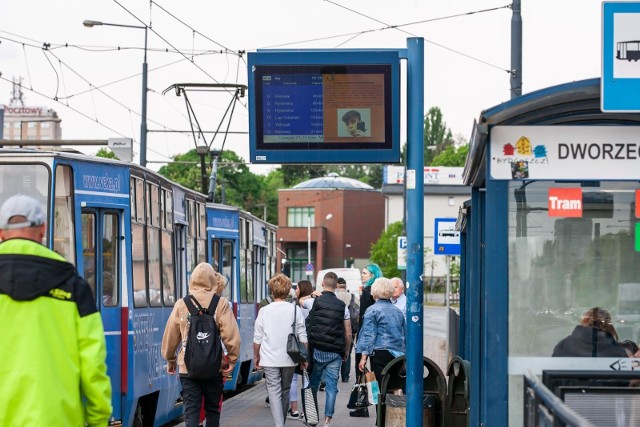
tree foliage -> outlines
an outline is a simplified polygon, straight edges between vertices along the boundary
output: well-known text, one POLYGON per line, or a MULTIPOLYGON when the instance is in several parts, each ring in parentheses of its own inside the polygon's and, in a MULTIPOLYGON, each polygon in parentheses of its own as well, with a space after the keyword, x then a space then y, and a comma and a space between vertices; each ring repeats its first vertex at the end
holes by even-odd
POLYGON ((114 152, 107 148, 103 147, 94 155, 97 157, 112 159, 120 160, 115 154, 114 152))
POLYGON ((382 271, 384 276, 389 278, 394 277, 398 277, 402 274, 397 268, 397 243, 398 237, 402 235, 402 221, 391 223, 381 235, 377 242, 372 245, 370 257, 371 261, 379 265, 382 271))
POLYGON ((447 127, 444 121, 442 112, 438 107, 431 107, 424 119, 424 132, 423 136, 424 152, 424 166, 437 165, 432 161, 436 156, 445 150, 449 146, 454 146, 453 137, 451 131, 447 127))
POLYGON ((468 144, 458 147, 453 146, 449 146, 442 152, 433 159, 433 164, 439 166, 446 166, 457 167, 464 166, 468 152, 469 148, 468 144))

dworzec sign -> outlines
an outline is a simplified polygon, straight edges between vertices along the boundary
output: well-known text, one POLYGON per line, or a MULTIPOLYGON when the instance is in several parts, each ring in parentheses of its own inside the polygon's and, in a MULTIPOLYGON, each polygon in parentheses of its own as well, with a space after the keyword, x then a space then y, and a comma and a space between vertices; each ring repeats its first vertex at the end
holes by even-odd
POLYGON ((640 179, 640 127, 628 126, 497 126, 491 129, 490 140, 491 159, 490 168, 490 178, 499 180, 532 179, 640 179))

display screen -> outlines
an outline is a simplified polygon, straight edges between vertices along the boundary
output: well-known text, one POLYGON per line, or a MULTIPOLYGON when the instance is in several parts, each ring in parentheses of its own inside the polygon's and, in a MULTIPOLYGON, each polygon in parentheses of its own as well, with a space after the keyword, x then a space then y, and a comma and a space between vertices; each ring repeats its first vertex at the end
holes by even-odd
POLYGON ((368 64, 309 64, 299 65, 259 64, 253 65, 250 86, 250 113, 253 125, 250 129, 252 144, 251 161, 257 163, 359 163, 376 161, 399 162, 399 144, 394 135, 394 99, 399 97, 394 91, 394 80, 398 80, 397 70, 392 63, 368 64))

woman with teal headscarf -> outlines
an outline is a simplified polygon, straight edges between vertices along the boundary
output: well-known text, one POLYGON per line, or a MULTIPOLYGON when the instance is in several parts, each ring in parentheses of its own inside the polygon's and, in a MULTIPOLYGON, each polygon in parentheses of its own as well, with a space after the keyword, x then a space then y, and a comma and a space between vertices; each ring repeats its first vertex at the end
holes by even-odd
MULTIPOLYGON (((382 277, 382 273, 380 267, 376 264, 372 263, 363 268, 361 272, 361 280, 363 285, 360 297, 360 311, 358 324, 362 325, 364 316, 367 308, 376 303, 371 294, 371 286, 377 278, 382 277)), ((369 416, 367 407, 350 411, 350 416, 359 417, 367 417, 369 416)), ((361 357, 361 353, 355 353, 355 373, 360 372, 358 367, 361 357)))

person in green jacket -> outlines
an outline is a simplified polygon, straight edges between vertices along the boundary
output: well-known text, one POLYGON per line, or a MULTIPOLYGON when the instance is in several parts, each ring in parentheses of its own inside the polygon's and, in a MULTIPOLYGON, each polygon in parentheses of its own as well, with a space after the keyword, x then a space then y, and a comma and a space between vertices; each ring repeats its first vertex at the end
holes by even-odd
POLYGON ((6 200, 0 209, 0 324, 0 347, 3 358, 0 368, 0 427, 27 426, 60 426, 81 427, 106 426, 112 413, 111 400, 111 386, 106 367, 106 347, 102 321, 89 285, 64 258, 41 244, 45 233, 45 216, 37 199, 24 195, 14 195, 6 200))

